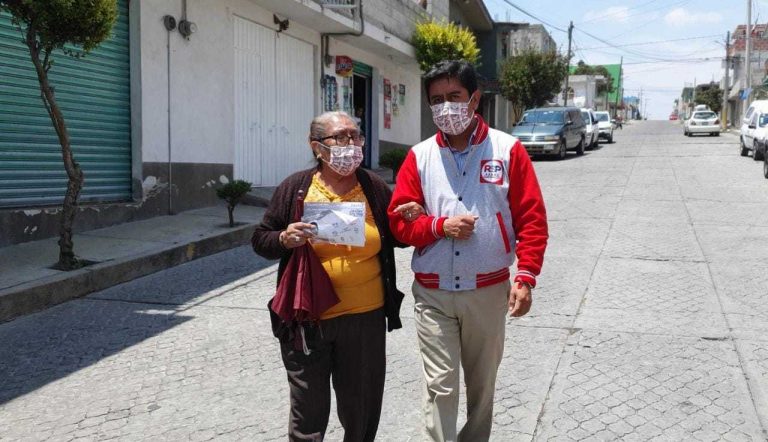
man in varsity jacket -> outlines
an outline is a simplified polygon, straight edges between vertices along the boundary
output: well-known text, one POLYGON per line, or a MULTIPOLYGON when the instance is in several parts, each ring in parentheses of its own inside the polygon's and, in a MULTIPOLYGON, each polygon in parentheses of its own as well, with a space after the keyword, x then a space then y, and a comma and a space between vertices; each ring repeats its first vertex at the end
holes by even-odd
POLYGON ((434 441, 481 441, 490 439, 496 375, 503 354, 506 312, 515 317, 526 315, 532 305, 531 292, 541 269, 548 236, 546 212, 537 178, 526 150, 515 137, 491 128, 476 112, 481 97, 475 69, 465 61, 444 61, 434 66, 423 78, 438 133, 411 149, 399 171, 392 201, 389 208, 391 229, 396 239, 416 247, 411 264, 416 277, 412 288, 415 299, 415 318, 426 383, 424 414, 427 435, 434 441), (467 422, 457 436, 457 421, 459 397, 459 363, 463 366, 467 388, 467 422), (509 272, 517 256, 517 270, 513 277, 509 272), (423 213, 415 203, 424 207, 423 213))

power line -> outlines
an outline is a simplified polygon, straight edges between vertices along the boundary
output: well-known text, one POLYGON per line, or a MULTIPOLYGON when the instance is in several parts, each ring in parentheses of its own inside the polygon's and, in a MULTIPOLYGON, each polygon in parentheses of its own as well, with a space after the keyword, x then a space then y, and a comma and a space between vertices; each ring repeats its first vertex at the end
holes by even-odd
POLYGON ((633 43, 618 45, 606 46, 602 46, 582 48, 584 50, 589 50, 609 48, 620 48, 632 46, 652 45, 653 44, 665 43, 682 41, 702 39, 716 37, 720 36, 717 34, 712 34, 703 36, 682 38, 665 40, 661 40, 645 42, 633 43))
MULTIPOLYGON (((623 53, 628 54, 637 58, 660 61, 665 61, 670 58, 661 57, 654 54, 646 53, 637 50, 627 49, 623 46, 614 44, 602 38, 583 30, 583 29, 576 28, 580 32, 608 46, 608 47, 617 49, 623 53)), ((677 58, 686 57, 700 51, 701 49, 688 54, 680 54, 676 55, 677 58)))
POLYGON ((650 64, 659 63, 690 63, 712 61, 718 61, 723 59, 725 57, 701 57, 699 58, 682 59, 666 60, 640 61, 634 62, 629 62, 623 63, 626 65, 650 64))
POLYGON ((534 15, 515 4, 508 0, 501 0, 505 3, 524 14, 536 20, 541 23, 546 25, 556 30, 566 33, 569 33, 566 29, 556 26, 534 15))

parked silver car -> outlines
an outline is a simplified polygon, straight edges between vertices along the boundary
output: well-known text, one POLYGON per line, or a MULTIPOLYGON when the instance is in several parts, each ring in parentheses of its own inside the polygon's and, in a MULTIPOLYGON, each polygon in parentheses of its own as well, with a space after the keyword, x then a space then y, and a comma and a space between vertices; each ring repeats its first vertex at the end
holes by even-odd
POLYGON ((586 133, 586 147, 590 150, 597 147, 599 142, 599 130, 596 117, 593 110, 590 108, 581 108, 582 119, 584 120, 586 133))
POLYGON ((614 126, 610 116, 609 112, 605 111, 599 111, 594 113, 597 119, 599 131, 599 138, 605 139, 609 143, 613 143, 614 126))

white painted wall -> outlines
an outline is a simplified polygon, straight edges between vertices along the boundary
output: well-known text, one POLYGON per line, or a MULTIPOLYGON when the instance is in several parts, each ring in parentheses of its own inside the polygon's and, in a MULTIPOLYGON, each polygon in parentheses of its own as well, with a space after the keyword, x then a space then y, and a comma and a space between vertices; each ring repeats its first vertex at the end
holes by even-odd
MULTIPOLYGON (((379 105, 374 115, 378 114, 378 129, 379 139, 387 141, 412 146, 420 141, 421 113, 420 107, 421 93, 420 72, 415 61, 410 65, 406 66, 395 63, 388 59, 366 51, 362 51, 342 41, 331 39, 329 52, 335 59, 335 55, 347 55, 353 59, 369 65, 378 70, 378 79, 373 78, 373 92, 378 98, 373 100, 379 105), (394 84, 402 84, 406 85, 405 105, 399 105, 399 116, 392 115, 390 130, 384 128, 384 108, 383 81, 384 77, 394 84)), ((326 71, 327 74, 334 74, 336 67, 332 64, 326 71)), ((341 83, 341 78, 337 76, 337 82, 341 83)))
MULTIPOLYGON (((230 164, 234 161, 234 48, 233 16, 238 16, 275 29, 272 13, 247 0, 188 0, 188 19, 197 24, 197 31, 187 42, 177 31, 171 32, 171 96, 172 158, 174 162, 215 163, 230 164)), ((140 39, 141 67, 140 78, 142 162, 168 162, 167 66, 166 45, 167 34, 161 18, 168 13, 179 20, 181 16, 181 0, 140 0, 140 39)), ((320 45, 320 34, 291 21, 290 27, 285 33, 313 45, 317 55, 320 45)), ((317 93, 315 97, 307 97, 317 111, 319 107, 319 97, 317 93)), ((315 70, 313 76, 319 83, 319 64, 314 62, 315 70)), ((307 133, 310 122, 306 121, 307 133)))
MULTIPOLYGON (((573 89, 574 92, 573 101, 569 100, 569 106, 576 106, 586 108, 595 108, 597 104, 596 100, 597 96, 597 88, 595 76, 587 75, 571 75, 569 78, 569 88, 573 89)), ((557 99, 557 103, 562 105, 564 101, 563 93, 559 93, 557 99)))

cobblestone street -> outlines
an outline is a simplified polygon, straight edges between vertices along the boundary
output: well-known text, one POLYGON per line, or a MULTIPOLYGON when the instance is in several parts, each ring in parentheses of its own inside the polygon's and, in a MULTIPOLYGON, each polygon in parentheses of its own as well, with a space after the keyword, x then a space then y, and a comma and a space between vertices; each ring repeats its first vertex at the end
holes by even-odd
MULTIPOLYGON (((761 176, 762 164, 739 156, 737 136, 684 138, 681 126, 670 122, 636 122, 616 132, 616 142, 562 161, 536 160, 535 166, 545 195, 550 225, 550 242, 530 315, 508 321, 505 355, 498 376, 493 441, 567 440, 764 441, 768 435, 768 181, 761 176)), ((286 440, 288 391, 277 343, 271 335, 266 303, 275 290, 276 264, 256 257, 247 246, 201 259, 0 325, 0 441, 33 440, 223 440, 286 440)), ((420 441, 422 374, 413 322, 412 298, 407 296, 402 309, 404 328, 388 335, 387 385, 378 441, 420 441)), ((410 250, 398 250, 399 287, 410 295, 410 250)), ((333 415, 327 440, 342 440, 343 432, 333 415)))

